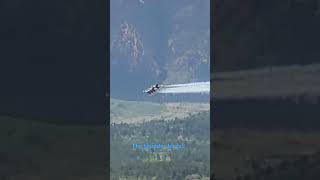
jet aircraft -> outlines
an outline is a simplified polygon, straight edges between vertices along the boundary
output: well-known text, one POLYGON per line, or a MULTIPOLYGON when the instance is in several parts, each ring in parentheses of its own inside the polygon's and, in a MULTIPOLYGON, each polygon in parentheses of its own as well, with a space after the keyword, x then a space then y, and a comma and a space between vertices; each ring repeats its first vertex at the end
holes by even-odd
POLYGON ((155 93, 160 89, 160 85, 158 84, 154 84, 156 85, 153 85, 149 88, 143 91, 144 93, 148 93, 149 95, 153 95, 155 93))

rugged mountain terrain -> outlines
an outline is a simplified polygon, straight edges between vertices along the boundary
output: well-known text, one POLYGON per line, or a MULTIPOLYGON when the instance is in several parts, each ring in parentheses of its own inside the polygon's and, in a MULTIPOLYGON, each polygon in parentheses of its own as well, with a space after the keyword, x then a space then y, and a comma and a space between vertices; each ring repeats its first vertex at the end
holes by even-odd
POLYGON ((171 1, 167 0, 161 1, 147 0, 143 1, 121 0, 111 0, 111 43, 111 60, 111 95, 131 97, 137 95, 137 92, 141 92, 141 88, 157 82, 164 83, 181 83, 209 79, 209 63, 210 59, 209 48, 209 39, 210 35, 209 24, 209 17, 210 13, 209 0, 199 1, 186 0, 180 1, 171 1), (126 90, 129 86, 133 91, 126 90))

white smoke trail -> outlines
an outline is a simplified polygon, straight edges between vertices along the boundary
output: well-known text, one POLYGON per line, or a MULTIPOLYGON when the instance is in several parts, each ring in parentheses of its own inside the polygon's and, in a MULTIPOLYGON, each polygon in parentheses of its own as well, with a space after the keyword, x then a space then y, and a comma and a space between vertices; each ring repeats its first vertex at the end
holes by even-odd
POLYGON ((180 84, 167 85, 163 85, 162 88, 157 92, 162 93, 209 93, 210 91, 210 82, 198 82, 194 83, 180 84))
POLYGON ((210 82, 196 82, 194 83, 180 84, 167 85, 163 85, 163 87, 167 88, 178 87, 195 86, 210 86, 210 82))

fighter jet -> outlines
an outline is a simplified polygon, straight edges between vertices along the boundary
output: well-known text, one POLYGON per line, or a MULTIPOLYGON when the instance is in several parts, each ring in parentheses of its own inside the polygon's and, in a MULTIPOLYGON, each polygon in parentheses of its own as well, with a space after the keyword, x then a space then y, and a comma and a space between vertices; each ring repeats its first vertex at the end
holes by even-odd
POLYGON ((160 85, 158 84, 156 84, 147 89, 142 92, 147 93, 150 95, 154 95, 152 94, 156 93, 156 90, 157 92, 160 88, 160 85))

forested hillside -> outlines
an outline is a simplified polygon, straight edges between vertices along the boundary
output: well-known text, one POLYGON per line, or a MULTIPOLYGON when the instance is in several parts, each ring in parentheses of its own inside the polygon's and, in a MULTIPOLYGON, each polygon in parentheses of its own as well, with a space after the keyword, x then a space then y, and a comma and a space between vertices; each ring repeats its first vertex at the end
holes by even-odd
POLYGON ((121 179, 126 180, 142 178, 147 179, 152 179, 165 180, 170 179, 175 180, 192 179, 192 177, 203 180, 209 179, 210 165, 210 129, 209 112, 203 112, 183 119, 179 119, 168 121, 161 120, 135 124, 115 124, 110 127, 111 156, 111 179, 121 179), (180 144, 184 144, 184 148, 133 148, 133 144, 180 144))

